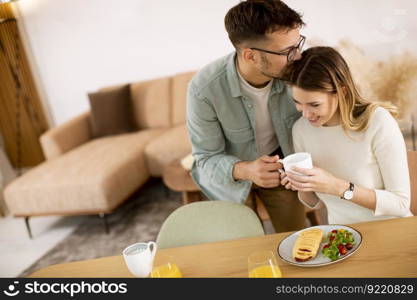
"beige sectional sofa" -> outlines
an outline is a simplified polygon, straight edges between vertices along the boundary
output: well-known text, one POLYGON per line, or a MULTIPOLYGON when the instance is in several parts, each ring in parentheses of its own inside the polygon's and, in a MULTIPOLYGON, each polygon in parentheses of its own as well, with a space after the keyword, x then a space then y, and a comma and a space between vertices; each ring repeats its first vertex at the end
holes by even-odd
POLYGON ((169 77, 133 83, 130 85, 134 120, 138 129, 136 132, 93 139, 91 135, 91 127, 88 112, 46 132, 40 139, 45 156, 47 160, 15 180, 7 186, 4 193, 6 202, 12 214, 19 217, 26 217, 42 215, 61 215, 98 214, 102 216, 111 212, 147 181, 150 176, 161 176, 164 166, 173 160, 182 158, 191 152, 191 148, 185 123, 186 95, 187 86, 194 73, 190 72, 169 77))

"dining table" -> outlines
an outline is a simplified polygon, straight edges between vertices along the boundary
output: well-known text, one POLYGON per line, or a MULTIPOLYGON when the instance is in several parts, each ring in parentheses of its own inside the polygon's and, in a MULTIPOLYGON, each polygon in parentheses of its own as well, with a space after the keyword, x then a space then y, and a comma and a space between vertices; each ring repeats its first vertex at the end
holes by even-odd
MULTIPOLYGON (((328 265, 317 267, 304 267, 289 264, 278 258, 277 250, 279 243, 294 232, 280 233, 200 244, 190 245, 173 248, 158 249, 155 258, 155 265, 163 255, 171 255, 181 271, 184 278, 225 278, 229 277, 238 278, 248 277, 248 258, 251 253, 263 250, 271 250, 276 254, 279 267, 283 277, 290 278, 300 277, 307 278, 329 277, 417 277, 417 216, 398 218, 352 224, 348 225, 362 234, 362 242, 357 251, 347 258, 328 265)), ((59 278, 89 277, 98 278, 133 277, 126 265, 122 255, 112 256, 53 265, 40 269, 29 275, 29 277, 36 278, 46 277, 59 278)))

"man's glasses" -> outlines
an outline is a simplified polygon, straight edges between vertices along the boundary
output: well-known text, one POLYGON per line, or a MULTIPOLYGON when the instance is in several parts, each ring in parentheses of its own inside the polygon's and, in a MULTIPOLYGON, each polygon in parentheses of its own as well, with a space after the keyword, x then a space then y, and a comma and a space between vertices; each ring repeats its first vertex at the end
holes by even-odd
POLYGON ((249 48, 252 50, 256 50, 267 53, 276 55, 287 56, 287 60, 288 62, 292 62, 293 61, 298 50, 301 52, 306 40, 305 36, 301 35, 301 38, 297 46, 294 46, 284 51, 280 52, 273 52, 275 51, 266 50, 258 48, 249 48))

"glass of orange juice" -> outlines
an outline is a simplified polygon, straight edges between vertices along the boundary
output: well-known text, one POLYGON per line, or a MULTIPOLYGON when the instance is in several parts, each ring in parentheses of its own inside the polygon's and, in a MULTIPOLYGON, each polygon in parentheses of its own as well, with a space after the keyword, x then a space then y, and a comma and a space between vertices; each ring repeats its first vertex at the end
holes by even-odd
POLYGON ((252 253, 248 258, 248 270, 249 278, 279 278, 283 276, 280 269, 278 266, 276 258, 272 251, 267 250, 265 251, 260 251, 252 253))
POLYGON ((156 257, 151 275, 152 278, 182 278, 182 274, 179 268, 175 262, 174 261, 173 257, 169 255, 160 255, 156 257))

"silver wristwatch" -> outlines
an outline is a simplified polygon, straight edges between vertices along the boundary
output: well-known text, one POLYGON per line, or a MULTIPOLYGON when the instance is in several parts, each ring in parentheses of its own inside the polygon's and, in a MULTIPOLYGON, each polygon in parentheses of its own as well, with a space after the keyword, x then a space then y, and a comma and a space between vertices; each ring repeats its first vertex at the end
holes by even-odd
POLYGON ((349 188, 345 191, 344 192, 342 196, 341 195, 341 199, 346 200, 350 200, 348 201, 352 200, 354 191, 354 184, 350 182, 349 184, 349 188))

